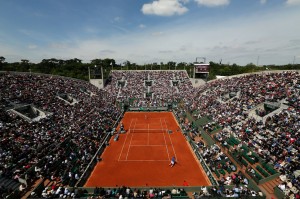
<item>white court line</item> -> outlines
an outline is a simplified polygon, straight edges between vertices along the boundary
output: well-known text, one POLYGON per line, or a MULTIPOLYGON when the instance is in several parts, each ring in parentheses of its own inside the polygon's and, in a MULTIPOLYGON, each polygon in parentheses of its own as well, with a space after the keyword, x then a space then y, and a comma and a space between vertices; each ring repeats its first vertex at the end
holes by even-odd
MULTIPOLYGON (((130 133, 134 133, 136 131, 145 131, 143 132, 138 132, 141 133, 148 133, 149 130, 149 133, 153 133, 151 132, 155 131, 168 130, 166 129, 152 129, 148 128, 150 129, 146 128, 148 129, 144 128, 135 128, 133 129, 129 129, 131 130, 130 133)), ((160 132, 154 132, 157 133, 162 133, 160 132)), ((164 134, 166 131, 163 131, 164 134)))
MULTIPOLYGON (((174 148, 170 134, 168 133, 171 144, 175 157, 176 161, 178 161, 176 153, 174 148)), ((165 119, 164 118, 166 126, 167 128, 167 124, 165 119)))
POLYGON ((149 144, 150 141, 150 137, 149 130, 149 122, 148 124, 148 138, 147 142, 149 146, 150 142, 149 144))
MULTIPOLYGON (((167 131, 167 128, 165 128, 166 131, 162 133, 164 137, 165 143, 164 145, 150 145, 149 140, 150 142, 150 136, 149 127, 150 123, 148 123, 148 129, 147 127, 148 133, 148 144, 146 145, 131 145, 134 134, 133 136, 134 133, 131 133, 130 130, 128 132, 128 134, 131 134, 131 136, 128 149, 125 160, 121 160, 120 158, 123 151, 123 149, 125 145, 127 138, 128 135, 126 135, 125 141, 122 148, 119 159, 119 161, 126 161, 139 162, 148 161, 153 162, 157 161, 157 162, 161 161, 166 162, 170 160, 170 154, 169 152, 167 143, 165 133, 169 133, 167 131), (131 146, 141 146, 139 147, 148 146, 165 146, 168 156, 168 160, 128 160, 128 157, 131 146)), ((137 125, 137 122, 138 118, 135 118, 131 120, 131 121, 129 129, 132 129, 131 128, 132 125, 133 127, 133 131, 137 125), (133 120, 135 120, 134 125, 131 124, 133 124, 133 120)), ((163 123, 162 119, 166 120, 164 119, 166 118, 159 118, 161 126, 162 127, 164 126, 163 123)), ((174 150, 173 143, 172 145, 175 156, 176 157, 175 151, 174 150)), ((165 120, 165 126, 167 127, 167 124, 165 120)), ((172 142, 170 136, 169 138, 172 144, 172 142)), ((156 124, 158 123, 154 123, 152 124, 156 124)))
MULTIPOLYGON (((128 135, 130 132, 130 130, 129 131, 128 133, 126 133, 125 141, 124 142, 120 153, 118 161, 120 161, 121 156, 126 142, 128 135)), ((131 120, 129 128, 130 129, 132 123, 133 120, 131 120)))
POLYGON ((181 130, 181 128, 178 122, 174 113, 172 112, 173 119, 174 119, 176 123, 180 130, 181 130))
MULTIPOLYGON (((128 149, 126 157, 126 161, 128 159, 129 151, 130 149, 133 136, 133 134, 131 134, 131 137, 128 149)), ((137 119, 136 121, 135 119, 135 123, 134 127, 135 127, 137 119)), ((133 127, 133 129, 134 129, 134 128, 133 127)))
POLYGON ((160 123, 161 129, 165 129, 163 127, 162 121, 162 118, 160 118, 160 123))
POLYGON ((133 162, 141 162, 148 161, 159 162, 159 161, 163 162, 167 162, 170 160, 121 160, 119 161, 133 162))
MULTIPOLYGON (((166 142, 165 133, 163 133, 163 135, 165 143, 166 149, 168 155, 169 161, 170 159, 170 155, 168 149, 167 143, 166 142)), ((161 123, 162 123, 162 122, 161 121, 161 123)))
POLYGON ((131 137, 130 142, 128 148, 128 150, 126 156, 126 161, 127 161, 129 153, 129 152, 131 145, 133 134, 131 134, 131 137))
MULTIPOLYGON (((153 125, 157 125, 158 122, 161 121, 161 118, 151 118, 149 121, 149 116, 147 122, 151 127, 153 125), (154 120, 159 120, 157 122, 154 120)), ((135 118, 133 119, 142 120, 139 118, 135 118)), ((145 125, 143 124, 139 124, 136 126, 141 125, 145 125)))
POLYGON ((164 145, 130 145, 133 146, 137 146, 141 147, 148 146, 166 146, 164 145))
POLYGON ((163 126, 161 117, 160 119, 161 129, 164 129, 163 126))

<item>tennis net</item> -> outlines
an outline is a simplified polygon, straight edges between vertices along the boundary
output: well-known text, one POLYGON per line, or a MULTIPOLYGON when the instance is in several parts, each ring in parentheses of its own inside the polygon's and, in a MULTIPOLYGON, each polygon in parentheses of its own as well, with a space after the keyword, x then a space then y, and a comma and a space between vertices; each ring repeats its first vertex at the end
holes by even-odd
POLYGON ((133 133, 166 133, 170 131, 167 129, 129 129, 128 132, 133 133))

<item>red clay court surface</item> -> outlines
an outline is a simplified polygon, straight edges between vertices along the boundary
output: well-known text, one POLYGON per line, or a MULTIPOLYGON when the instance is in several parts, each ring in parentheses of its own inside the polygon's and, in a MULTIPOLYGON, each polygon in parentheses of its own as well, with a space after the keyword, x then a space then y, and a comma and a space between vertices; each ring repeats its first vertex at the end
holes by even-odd
POLYGON ((196 160, 187 141, 179 128, 176 120, 172 112, 126 112, 121 122, 124 124, 126 133, 121 134, 118 141, 111 139, 109 145, 101 156, 102 160, 98 162, 86 183, 84 187, 105 187, 128 186, 132 187, 159 186, 183 186, 185 180, 189 186, 206 186, 211 185, 198 160, 196 160), (177 163, 173 168, 169 166, 172 156, 176 157, 177 163), (172 130, 172 133, 168 133, 167 130, 172 130))

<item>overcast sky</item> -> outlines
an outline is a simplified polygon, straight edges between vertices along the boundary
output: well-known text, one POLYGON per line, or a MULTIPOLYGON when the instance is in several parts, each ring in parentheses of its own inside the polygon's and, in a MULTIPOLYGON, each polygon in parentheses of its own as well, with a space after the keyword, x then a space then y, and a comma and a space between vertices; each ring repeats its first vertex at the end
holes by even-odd
POLYGON ((65 59, 78 58, 86 62, 96 58, 114 58, 118 64, 127 60, 138 64, 173 61, 180 62, 194 62, 197 57, 206 57, 207 61, 227 63, 245 65, 249 63, 260 64, 277 64, 300 63, 300 0, 25 0, 0 0, 0 56, 4 56, 8 62, 13 62, 28 59, 35 64, 45 58, 52 58, 65 59))

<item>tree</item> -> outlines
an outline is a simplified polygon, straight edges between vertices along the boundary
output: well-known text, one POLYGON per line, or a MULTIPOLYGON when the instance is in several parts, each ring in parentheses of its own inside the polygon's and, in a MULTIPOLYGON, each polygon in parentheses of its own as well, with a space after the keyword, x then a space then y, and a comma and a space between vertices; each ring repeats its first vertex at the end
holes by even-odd
POLYGON ((127 61, 123 62, 123 64, 126 68, 127 71, 129 69, 131 65, 130 61, 126 60, 127 61))
POLYGON ((184 70, 186 69, 187 63, 183 62, 181 62, 177 64, 177 69, 184 70))
POLYGON ((103 62, 102 61, 101 59, 93 59, 92 61, 91 59, 91 64, 94 65, 99 65, 103 62))
POLYGON ((104 80, 106 78, 107 78, 110 72, 116 64, 114 59, 109 58, 101 59, 97 59, 99 58, 91 60, 91 65, 94 66, 101 67, 103 71, 104 80))
POLYGON ((155 62, 153 63, 152 64, 151 69, 154 70, 158 70, 159 68, 157 63, 155 62))
MULTIPOLYGON (((75 58, 67 60, 64 62, 67 64, 78 64, 76 63, 80 64, 82 60, 75 58)), ((56 63, 58 63, 58 60, 56 60, 56 63)))
POLYGON ((177 62, 169 61, 167 64, 169 68, 169 70, 174 69, 175 69, 176 63, 177 62))
POLYGON ((101 64, 103 68, 104 72, 104 78, 107 78, 110 72, 113 68, 114 65, 115 67, 115 61, 114 59, 106 58, 103 60, 102 60, 101 64))
POLYGON ((160 62, 160 69, 161 71, 164 65, 164 63, 162 62, 160 62))
POLYGON ((34 71, 49 74, 57 73, 58 62, 57 59, 53 58, 49 59, 44 59, 35 67, 34 71))
POLYGON ((29 62, 29 60, 25 59, 21 59, 21 64, 28 64, 29 62))
POLYGON ((136 63, 132 63, 131 65, 133 70, 137 70, 138 65, 136 63))
POLYGON ((5 57, 1 56, 0 57, 0 64, 3 64, 5 61, 5 57))
POLYGON ((28 72, 30 68, 30 65, 29 60, 25 59, 21 59, 21 63, 18 65, 16 69, 17 71, 28 72))
POLYGON ((0 56, 0 70, 3 70, 4 62, 5 62, 5 58, 2 56, 0 56))

